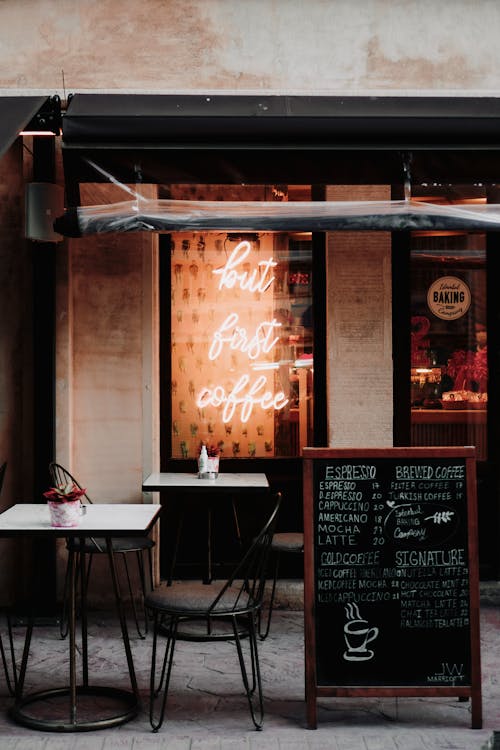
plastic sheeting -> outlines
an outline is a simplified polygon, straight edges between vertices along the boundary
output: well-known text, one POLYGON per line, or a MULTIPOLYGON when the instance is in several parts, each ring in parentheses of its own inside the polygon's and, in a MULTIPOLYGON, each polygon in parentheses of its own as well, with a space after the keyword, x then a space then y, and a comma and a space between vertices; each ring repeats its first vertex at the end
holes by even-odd
POLYGON ((65 236, 76 237, 100 233, 149 231, 164 232, 197 230, 284 231, 368 230, 375 231, 414 230, 500 230, 500 204, 441 205, 412 200, 392 201, 314 202, 214 201, 155 200, 138 197, 133 200, 98 206, 87 206, 70 209, 53 223, 55 231, 65 236))

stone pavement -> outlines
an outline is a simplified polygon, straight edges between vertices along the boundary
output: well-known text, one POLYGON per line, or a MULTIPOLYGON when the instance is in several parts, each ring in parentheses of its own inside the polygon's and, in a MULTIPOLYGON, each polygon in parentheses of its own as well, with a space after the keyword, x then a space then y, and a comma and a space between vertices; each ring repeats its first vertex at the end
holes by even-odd
MULTIPOLYGON (((231 643, 207 644, 178 643, 165 724, 157 735, 150 731, 147 713, 144 708, 136 719, 118 728, 79 733, 46 733, 18 726, 8 718, 7 709, 11 702, 0 682, 0 750, 170 750, 476 750, 500 747, 500 606, 487 603, 481 606, 481 634, 483 713, 483 729, 470 729, 470 704, 453 698, 318 699, 318 729, 306 729, 304 695, 303 616, 301 611, 275 611, 269 638, 260 645, 266 715, 263 731, 254 732, 244 697, 235 649, 231 643)), ((127 688, 125 660, 117 626, 112 616, 93 612, 89 620, 89 640, 91 684, 110 683, 127 688)), ((26 687, 29 691, 44 688, 54 676, 64 684, 67 673, 67 641, 60 640, 58 628, 52 625, 35 628, 26 687)), ((141 694, 146 706, 151 639, 141 640, 131 632, 132 646, 141 694)), ((21 648, 24 628, 15 628, 16 642, 21 648)))

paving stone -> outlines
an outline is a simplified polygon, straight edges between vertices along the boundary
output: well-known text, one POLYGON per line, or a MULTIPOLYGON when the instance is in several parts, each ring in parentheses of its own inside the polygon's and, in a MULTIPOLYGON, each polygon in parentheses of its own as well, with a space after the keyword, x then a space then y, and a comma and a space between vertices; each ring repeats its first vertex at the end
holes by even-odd
POLYGON ((4 750, 42 750, 46 747, 47 737, 39 738, 2 738, 0 740, 0 747, 4 750))
POLYGON ((174 743, 168 736, 160 734, 152 733, 148 735, 137 735, 133 737, 133 741, 130 745, 130 750, 189 750, 193 747, 190 738, 177 739, 174 743))
POLYGON ((127 735, 116 733, 115 734, 113 729, 112 731, 104 730, 101 734, 103 742, 102 746, 102 750, 131 750, 134 738, 127 735))
POLYGON ((376 735, 365 734, 363 738, 364 742, 364 746, 363 750, 385 750, 396 750, 396 745, 395 745, 392 737, 376 735))

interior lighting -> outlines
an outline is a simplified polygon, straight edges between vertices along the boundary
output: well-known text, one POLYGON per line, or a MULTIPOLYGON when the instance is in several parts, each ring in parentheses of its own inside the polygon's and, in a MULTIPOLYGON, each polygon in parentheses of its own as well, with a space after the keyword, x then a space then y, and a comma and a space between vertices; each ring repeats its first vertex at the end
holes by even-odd
POLYGON ((61 135, 61 130, 58 134, 52 131, 36 130, 23 130, 18 133, 19 136, 43 136, 54 137, 57 135, 61 135))
POLYGON ((258 362, 256 363, 252 363, 251 366, 252 369, 257 371, 272 370, 277 370, 280 366, 280 362, 258 362))

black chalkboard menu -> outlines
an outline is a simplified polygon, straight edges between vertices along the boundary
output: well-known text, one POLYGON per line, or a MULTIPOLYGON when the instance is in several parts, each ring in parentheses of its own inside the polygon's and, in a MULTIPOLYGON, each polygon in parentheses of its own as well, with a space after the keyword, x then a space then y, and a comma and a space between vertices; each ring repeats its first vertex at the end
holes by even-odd
POLYGON ((479 601, 475 467, 475 448, 420 448, 350 449, 304 448, 305 609, 306 691, 309 727, 316 727, 316 700, 318 696, 423 695, 471 698, 472 728, 482 727, 479 646, 479 601))

